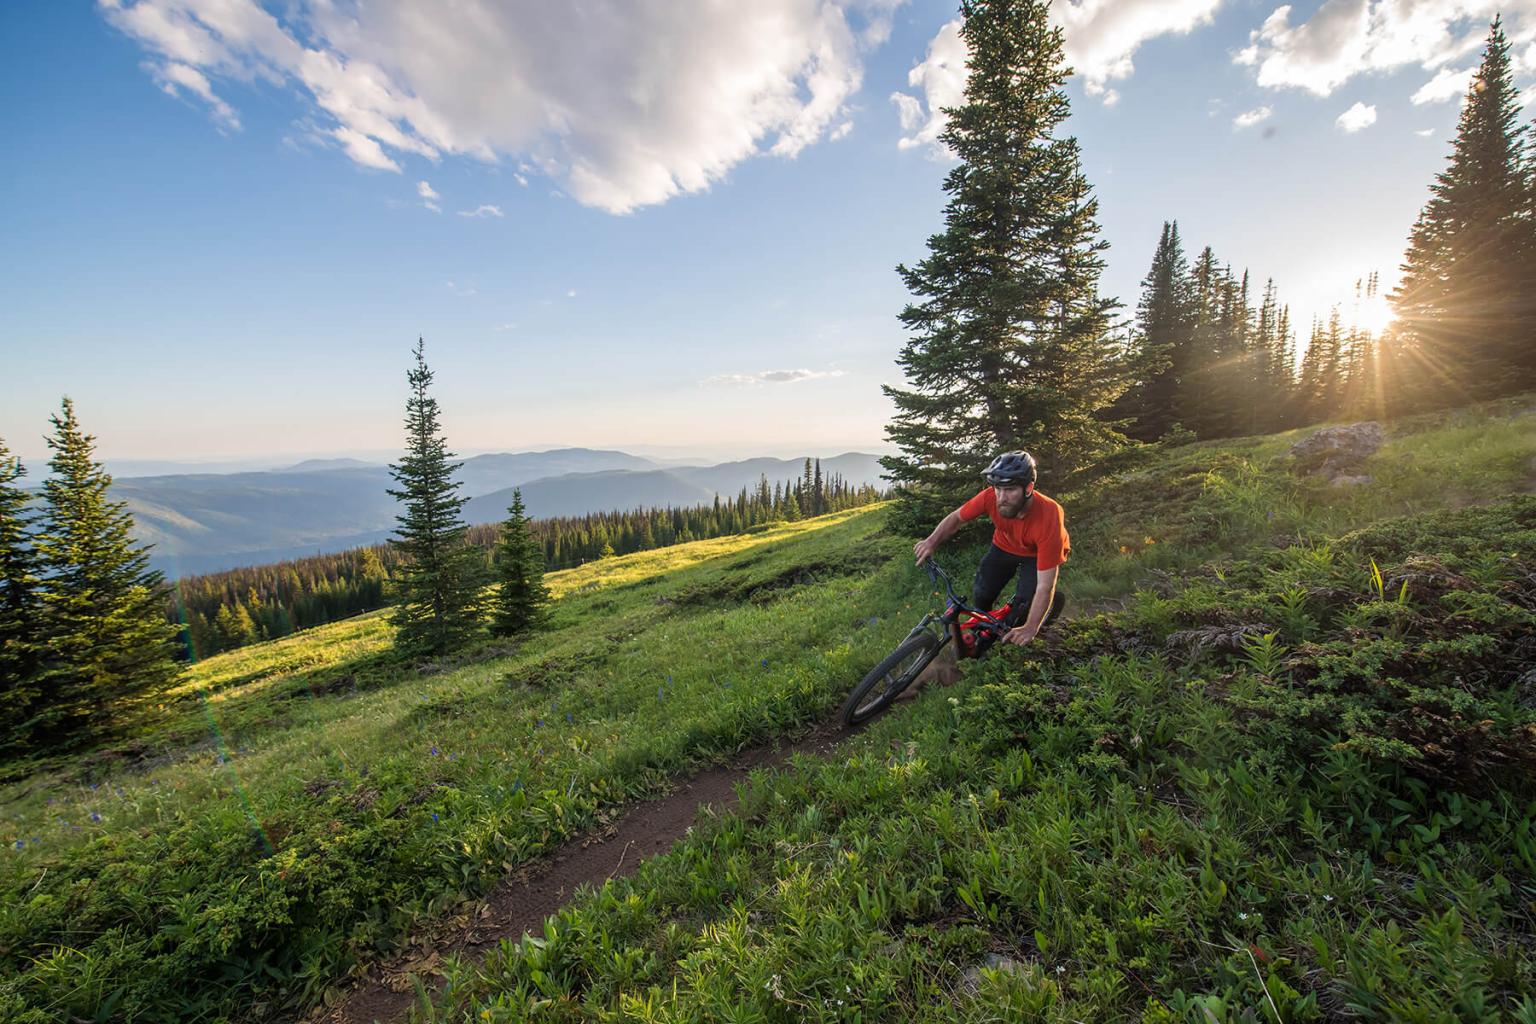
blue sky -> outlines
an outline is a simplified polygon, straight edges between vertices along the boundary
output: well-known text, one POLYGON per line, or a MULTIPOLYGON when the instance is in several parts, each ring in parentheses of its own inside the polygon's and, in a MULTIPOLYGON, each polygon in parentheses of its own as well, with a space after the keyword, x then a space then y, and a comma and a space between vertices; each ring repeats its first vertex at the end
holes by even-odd
MULTIPOLYGON (((884 382, 897 382, 904 292, 894 266, 920 259, 940 221, 947 159, 930 145, 930 117, 958 84, 952 3, 889 0, 534 4, 463 0, 448 21, 441 5, 340 0, 115 0, 98 4, 23 1, 0 5, 0 124, 9 143, 0 174, 0 227, 7 242, 0 284, 0 436, 40 474, 49 416, 68 393, 104 457, 198 459, 381 452, 399 447, 410 349, 424 335, 451 446, 460 453, 580 445, 706 456, 829 454, 883 448, 884 382)), ((1469 69, 1477 63, 1492 4, 1366 0, 1276 6, 1239 0, 1086 0, 1054 9, 1079 72, 1068 89, 1109 252, 1101 290, 1133 307, 1163 219, 1178 218, 1185 244, 1274 280, 1302 327, 1372 269, 1393 280, 1409 228, 1446 156, 1469 69)), ((1536 0, 1502 6, 1523 89, 1536 73, 1536 0)))

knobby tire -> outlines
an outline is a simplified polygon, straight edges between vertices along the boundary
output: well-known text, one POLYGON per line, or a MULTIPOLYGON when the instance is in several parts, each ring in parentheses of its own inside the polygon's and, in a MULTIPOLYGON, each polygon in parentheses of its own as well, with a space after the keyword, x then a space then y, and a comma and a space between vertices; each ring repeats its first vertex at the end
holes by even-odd
POLYGON ((883 710, 905 690, 927 666, 938 652, 941 642, 930 633, 922 632, 907 639, 871 670, 855 688, 845 702, 841 714, 844 724, 851 727, 867 721, 883 710))

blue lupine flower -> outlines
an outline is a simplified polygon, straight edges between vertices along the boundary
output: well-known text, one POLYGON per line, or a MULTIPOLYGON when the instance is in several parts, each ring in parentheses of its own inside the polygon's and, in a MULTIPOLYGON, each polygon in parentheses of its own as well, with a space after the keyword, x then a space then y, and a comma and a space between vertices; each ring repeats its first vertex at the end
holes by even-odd
POLYGON ((519 780, 515 780, 513 787, 512 792, 515 793, 519 791, 523 788, 523 783, 519 780))
POLYGON ((100 814, 93 811, 90 815, 90 820, 94 822, 99 822, 102 820, 100 814))
POLYGON ((544 722, 542 718, 538 718, 535 722, 535 728, 539 728, 543 726, 544 722))
POLYGON ((573 716, 571 712, 567 712, 565 716, 567 722, 569 723, 573 722, 573 716))
POLYGON ((669 674, 667 677, 667 683, 670 684, 673 682, 673 676, 669 674))
POLYGON ((434 745, 430 749, 431 756, 438 756, 439 752, 438 748, 434 745))
POLYGON ((15 848, 19 850, 23 849, 25 845, 24 841, 20 839, 15 840, 15 848))
POLYGON ((439 822, 439 816, 435 811, 432 815, 432 819, 434 823, 439 822))

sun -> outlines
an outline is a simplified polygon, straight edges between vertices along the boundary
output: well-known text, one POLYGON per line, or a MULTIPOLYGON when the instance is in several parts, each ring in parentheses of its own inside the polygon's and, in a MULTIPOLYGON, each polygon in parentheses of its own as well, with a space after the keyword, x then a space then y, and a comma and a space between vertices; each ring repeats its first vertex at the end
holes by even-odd
POLYGON ((1385 297, 1378 294, 1362 300, 1357 307, 1354 314, 1355 324, 1361 329, 1377 336, 1395 319, 1395 313, 1385 297))

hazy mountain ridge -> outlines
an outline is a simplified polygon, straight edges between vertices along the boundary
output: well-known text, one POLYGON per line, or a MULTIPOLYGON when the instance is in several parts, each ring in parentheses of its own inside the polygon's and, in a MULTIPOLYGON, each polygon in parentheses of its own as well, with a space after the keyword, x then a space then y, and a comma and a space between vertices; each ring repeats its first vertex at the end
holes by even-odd
MULTIPOLYGON (((303 461, 285 469, 232 473, 188 473, 113 479, 112 497, 126 502, 135 519, 135 538, 152 545, 150 563, 171 578, 346 549, 383 540, 393 532, 399 504, 386 491, 395 485, 387 467, 339 459, 303 461)), ((757 458, 706 466, 658 466, 657 462, 618 451, 566 448, 542 452, 485 454, 464 459, 456 476, 466 497, 465 520, 473 525, 503 519, 514 487, 520 487, 531 516, 547 517, 646 507, 697 505, 756 486, 765 475, 771 484, 801 477, 805 459, 757 458)), ((839 475, 848 483, 882 485, 876 455, 847 453, 821 461, 824 477, 839 475)))

